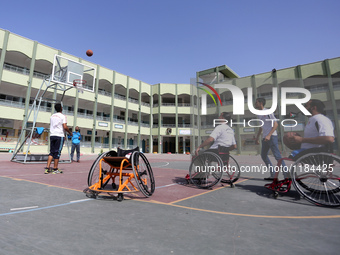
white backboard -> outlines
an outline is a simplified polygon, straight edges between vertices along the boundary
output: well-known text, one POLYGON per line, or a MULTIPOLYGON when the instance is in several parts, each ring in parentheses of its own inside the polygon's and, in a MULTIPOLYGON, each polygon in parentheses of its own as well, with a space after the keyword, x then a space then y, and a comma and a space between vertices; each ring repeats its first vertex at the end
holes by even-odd
POLYGON ((86 84, 83 86, 85 91, 94 92, 95 84, 96 72, 96 68, 90 66, 74 60, 69 59, 65 57, 59 55, 55 55, 53 65, 51 81, 73 87, 74 80, 85 80, 86 84))

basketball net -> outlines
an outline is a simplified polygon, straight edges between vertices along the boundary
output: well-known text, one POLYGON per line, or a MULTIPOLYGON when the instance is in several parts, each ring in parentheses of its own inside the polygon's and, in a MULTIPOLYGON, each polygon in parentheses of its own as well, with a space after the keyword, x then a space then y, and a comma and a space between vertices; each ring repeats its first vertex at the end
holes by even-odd
POLYGON ((84 93, 84 85, 87 83, 85 82, 87 81, 78 79, 73 81, 73 86, 77 88, 78 92, 84 93))

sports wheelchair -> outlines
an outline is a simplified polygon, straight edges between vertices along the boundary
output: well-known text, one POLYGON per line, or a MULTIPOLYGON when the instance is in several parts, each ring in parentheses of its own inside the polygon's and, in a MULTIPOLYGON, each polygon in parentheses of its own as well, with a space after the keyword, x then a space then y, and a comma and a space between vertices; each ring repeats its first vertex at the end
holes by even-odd
POLYGON ((111 151, 103 153, 95 160, 88 174, 88 187, 84 191, 87 197, 96 198, 101 193, 106 193, 112 196, 114 193, 118 194, 117 201, 123 201, 125 193, 131 193, 140 191, 144 196, 149 197, 154 193, 155 187, 155 182, 152 169, 147 159, 144 154, 140 152, 138 147, 132 150, 121 150, 119 147, 117 151, 111 151))
POLYGON ((274 192, 274 198, 278 197, 279 193, 286 193, 290 191, 292 184, 301 196, 310 202, 322 206, 335 207, 340 206, 340 157, 324 150, 311 149, 308 149, 293 156, 293 154, 289 157, 280 159, 277 165, 280 169, 283 160, 293 162, 291 165, 287 165, 287 169, 290 173, 290 177, 282 180, 278 180, 279 171, 276 171, 273 182, 264 186, 274 192))
POLYGON ((239 179, 240 175, 240 169, 239 165, 235 159, 230 155, 229 150, 225 147, 220 146, 215 150, 208 150, 198 155, 193 157, 189 170, 189 175, 187 175, 186 179, 198 187, 198 188, 205 189, 211 188, 216 185, 220 182, 228 184, 232 187, 234 187, 234 183, 239 179))

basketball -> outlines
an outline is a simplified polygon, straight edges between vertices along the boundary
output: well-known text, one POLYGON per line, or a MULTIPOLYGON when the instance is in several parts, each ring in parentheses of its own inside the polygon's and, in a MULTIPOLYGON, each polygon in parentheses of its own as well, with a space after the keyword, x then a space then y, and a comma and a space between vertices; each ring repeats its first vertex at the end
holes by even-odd
POLYGON ((86 55, 90 57, 91 56, 93 55, 93 51, 89 49, 89 50, 86 51, 86 55))
POLYGON ((290 149, 292 150, 296 150, 301 148, 301 144, 294 142, 293 137, 296 136, 302 136, 295 132, 289 132, 285 134, 283 138, 283 141, 285 145, 286 146, 290 149))

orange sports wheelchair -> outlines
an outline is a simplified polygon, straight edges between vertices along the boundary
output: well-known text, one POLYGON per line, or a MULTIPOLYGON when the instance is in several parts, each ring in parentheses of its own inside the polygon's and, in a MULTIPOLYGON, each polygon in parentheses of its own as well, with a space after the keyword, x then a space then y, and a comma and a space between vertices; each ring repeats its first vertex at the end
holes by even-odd
POLYGON ((88 174, 88 187, 84 191, 87 197, 93 198, 97 198, 100 193, 106 193, 113 197, 113 194, 118 194, 117 201, 123 201, 125 193, 131 193, 140 191, 144 196, 149 197, 152 195, 155 189, 155 182, 151 166, 144 154, 140 152, 138 147, 132 150, 122 150, 118 148, 117 152, 113 151, 106 152, 100 155, 94 162, 88 174))
POLYGON ((278 180, 279 171, 275 171, 275 176, 273 182, 265 185, 267 189, 272 190, 274 194, 274 198, 278 197, 279 193, 286 193, 290 191, 292 184, 301 196, 308 200, 310 202, 322 206, 335 207, 340 206, 340 157, 331 153, 326 150, 320 151, 316 149, 310 149, 300 152, 295 150, 290 157, 280 159, 277 165, 278 169, 282 169, 280 167, 283 160, 287 161, 287 167, 285 170, 290 173, 290 177, 282 180, 278 180), (289 166, 288 162, 293 162, 289 166))

